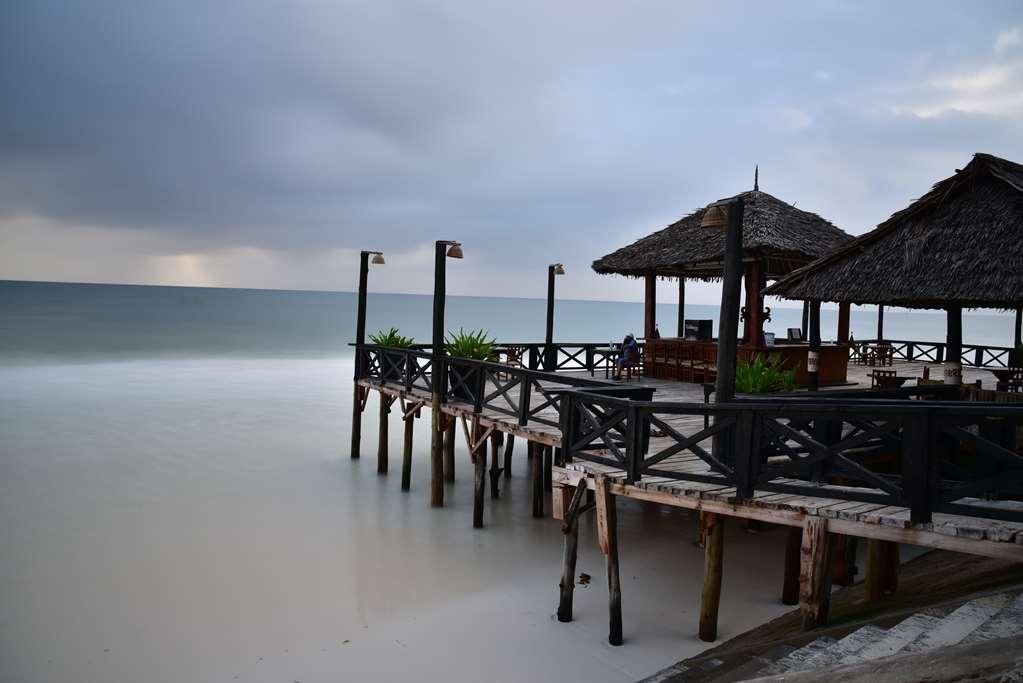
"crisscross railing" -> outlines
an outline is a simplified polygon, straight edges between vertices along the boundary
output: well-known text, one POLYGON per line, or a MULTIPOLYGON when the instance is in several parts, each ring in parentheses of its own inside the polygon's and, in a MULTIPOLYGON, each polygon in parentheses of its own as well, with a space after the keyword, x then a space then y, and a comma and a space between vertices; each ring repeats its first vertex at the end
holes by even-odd
MULTIPOLYGON (((1022 506, 1000 503, 1004 500, 1023 500, 1023 461, 1016 431, 1023 423, 1023 406, 985 405, 957 401, 909 400, 910 391, 879 398, 855 398, 850 391, 835 397, 768 398, 707 405, 629 400, 579 391, 566 392, 561 402, 564 456, 620 468, 628 484, 652 476, 735 488, 736 497, 749 499, 758 491, 794 494, 910 508, 912 522, 929 522, 935 511, 1023 522, 1022 506), (703 417, 714 418, 706 426, 703 417)), ((916 395, 945 394, 922 387, 916 395)))
MULTIPOLYGON (((961 364, 979 368, 1006 368, 1023 361, 1014 357, 1013 348, 976 344, 962 344, 961 364)), ((893 359, 898 360, 928 363, 943 363, 946 356, 946 344, 941 342, 912 341, 885 339, 881 341, 891 344, 893 359)), ((858 340, 849 347, 850 360, 855 362, 862 359, 862 345, 876 345, 879 340, 858 340)))

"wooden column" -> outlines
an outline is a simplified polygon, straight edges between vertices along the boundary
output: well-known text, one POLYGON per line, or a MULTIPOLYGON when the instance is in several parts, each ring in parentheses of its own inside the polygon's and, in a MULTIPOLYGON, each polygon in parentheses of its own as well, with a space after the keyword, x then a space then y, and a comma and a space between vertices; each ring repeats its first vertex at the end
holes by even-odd
POLYGON ((473 528, 483 528, 484 506, 484 500, 486 483, 487 447, 485 435, 481 436, 478 422, 474 424, 472 439, 473 443, 472 449, 476 449, 474 455, 474 491, 473 528))
POLYGON ((366 314, 367 302, 367 289, 369 258, 368 252, 364 251, 360 255, 360 265, 356 328, 356 349, 354 363, 354 391, 351 433, 351 447, 350 458, 355 459, 360 458, 362 412, 363 408, 362 399, 363 388, 357 384, 362 374, 362 365, 364 357, 360 346, 365 343, 366 314))
POLYGON ((837 334, 837 343, 843 345, 849 343, 850 325, 850 316, 851 304, 847 302, 839 302, 837 334))
POLYGON ((1023 307, 1017 307, 1015 313, 1015 319, 1013 347, 1015 354, 1015 360, 1013 364, 1016 367, 1023 366, 1023 359, 1021 345, 1023 345, 1023 307))
POLYGON ((716 640, 722 578, 724 517, 711 512, 701 512, 701 525, 705 534, 705 553, 704 572, 699 621, 699 638, 707 643, 716 640))
POLYGON ((377 468, 378 474, 387 474, 388 470, 388 415, 390 411, 390 405, 394 399, 390 398, 382 392, 379 392, 379 428, 378 437, 377 468))
POLYGON ((503 443, 503 433, 495 430, 491 435, 490 439, 491 445, 491 456, 490 481, 492 499, 499 499, 500 493, 499 487, 500 483, 500 476, 502 471, 501 462, 501 451, 503 443))
POLYGON ((617 537, 616 497, 610 493, 608 480, 602 475, 596 475, 596 504, 598 543, 601 551, 606 557, 606 563, 609 598, 609 644, 617 646, 623 643, 622 627, 621 594, 617 537))
POLYGON ((403 491, 410 491, 413 443, 413 432, 416 415, 415 411, 403 415, 404 427, 403 455, 401 485, 403 491))
MULTIPOLYGON (((573 617, 573 602, 578 544, 578 520, 588 488, 586 478, 582 477, 573 491, 572 498, 563 516, 562 531, 564 538, 563 572, 560 584, 560 597, 557 615, 559 622, 571 622, 573 617)), ((562 495, 567 495, 571 489, 565 486, 562 495)))
POLYGON ((799 603, 799 581, 801 566, 802 527, 788 527, 785 555, 784 575, 781 602, 786 605, 795 605, 799 603))
POLYGON ((543 483, 543 465, 542 444, 529 442, 529 454, 531 481, 531 489, 532 517, 539 518, 543 517, 544 500, 543 483))
POLYGON ((656 324, 656 274, 652 273, 648 273, 645 277, 644 321, 644 337, 648 339, 652 337, 656 324))
POLYGON ((874 539, 867 539, 867 570, 865 580, 865 600, 869 602, 877 601, 886 595, 894 594, 897 589, 899 561, 899 548, 897 543, 893 542, 874 539))
POLYGON ((878 307, 877 320, 877 340, 879 341, 883 340, 884 305, 879 303, 878 307))
POLYGON ((543 489, 547 492, 551 492, 553 479, 552 475, 553 459, 553 447, 548 445, 543 448, 543 489))
POLYGON ((549 265, 548 270, 548 284, 545 339, 544 368, 547 372, 552 372, 556 369, 557 353, 553 346, 554 302, 555 276, 555 265, 549 265))
POLYGON ((742 270, 742 230, 744 207, 742 198, 738 198, 728 204, 728 224, 726 229, 721 308, 719 316, 719 325, 715 395, 715 402, 726 402, 734 398, 734 392, 739 305, 742 270))
POLYGON ((820 301, 810 301, 809 322, 809 339, 807 365, 807 383, 809 391, 816 391, 819 386, 819 360, 821 343, 820 332, 820 301))
POLYGON ((801 551, 800 596, 803 630, 809 630, 827 624, 831 587, 831 568, 830 535, 827 530, 827 519, 819 517, 806 517, 803 531, 801 551))
POLYGON ((508 434, 504 452, 504 477, 507 479, 512 477, 512 458, 515 439, 514 434, 508 434))
POLYGON ((857 537, 839 534, 832 534, 832 583, 841 586, 848 586, 853 585, 857 571, 856 560, 857 537))
POLYGON ((678 338, 683 338, 685 335, 685 327, 684 323, 685 317, 685 276, 679 276, 678 281, 678 312, 677 335, 678 338))
POLYGON ((453 416, 445 416, 444 422, 443 451, 443 468, 444 480, 450 482, 455 482, 455 457, 456 435, 456 418, 453 416))
POLYGON ((947 316, 947 334, 944 370, 944 384, 958 385, 962 383, 962 365, 961 361, 962 349, 962 316, 960 307, 950 307, 946 310, 947 316))
POLYGON ((802 339, 806 340, 808 337, 809 303, 810 302, 804 299, 803 303, 801 327, 802 339))
POLYGON ((759 346, 763 344, 763 321, 762 290, 764 282, 763 263, 757 259, 744 264, 744 271, 746 298, 745 303, 746 309, 744 323, 743 339, 748 345, 759 346))

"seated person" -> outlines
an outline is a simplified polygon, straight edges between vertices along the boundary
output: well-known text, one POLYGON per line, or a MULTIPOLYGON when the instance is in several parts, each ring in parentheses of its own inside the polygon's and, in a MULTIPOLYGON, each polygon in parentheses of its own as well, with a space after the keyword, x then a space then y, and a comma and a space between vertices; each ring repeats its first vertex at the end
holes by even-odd
POLYGON ((629 333, 623 340, 619 357, 616 361, 616 365, 614 377, 615 380, 620 380, 623 368, 630 363, 638 362, 639 356, 639 350, 638 345, 633 334, 629 333))

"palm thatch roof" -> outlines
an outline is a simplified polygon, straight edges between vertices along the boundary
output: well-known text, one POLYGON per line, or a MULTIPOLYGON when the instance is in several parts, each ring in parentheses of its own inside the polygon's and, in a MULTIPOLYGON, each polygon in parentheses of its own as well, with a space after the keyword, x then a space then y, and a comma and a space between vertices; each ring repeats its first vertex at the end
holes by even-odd
MULTIPOLYGON (((740 194, 744 201, 743 242, 745 257, 763 257, 767 276, 771 278, 779 277, 834 250, 853 238, 819 215, 799 209, 765 192, 754 190, 740 194)), ((659 231, 638 240, 593 262, 592 267, 597 273, 642 276, 652 273, 663 276, 682 276, 702 279, 720 277, 723 269, 724 231, 702 228, 700 223, 708 207, 703 207, 659 231)))
POLYGON ((1012 308, 1023 305, 1023 166, 988 154, 976 154, 967 166, 934 186, 928 193, 875 228, 834 253, 797 270, 768 288, 764 293, 789 298, 858 303, 871 303, 919 308, 975 307, 1012 308))

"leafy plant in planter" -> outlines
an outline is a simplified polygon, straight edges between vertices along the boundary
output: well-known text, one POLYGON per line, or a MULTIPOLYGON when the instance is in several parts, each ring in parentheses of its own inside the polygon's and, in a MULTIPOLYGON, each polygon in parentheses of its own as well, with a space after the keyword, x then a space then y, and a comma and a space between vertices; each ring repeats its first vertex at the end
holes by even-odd
MULTIPOLYGON (((453 357, 477 360, 490 360, 494 355, 497 343, 495 339, 487 339, 488 333, 485 329, 467 332, 461 327, 457 334, 449 333, 446 342, 445 347, 448 354, 453 357)), ((463 400, 471 401, 470 388, 456 382, 452 382, 454 395, 463 400)), ((451 377, 449 370, 449 382, 451 377)), ((466 376, 465 382, 469 381, 466 376)))
POLYGON ((799 365, 786 369, 782 367, 783 359, 777 354, 772 354, 766 357, 760 354, 756 354, 752 362, 740 362, 736 369, 735 384, 736 391, 740 393, 766 393, 782 391, 792 391, 797 388, 796 377, 799 365))
MULTIPOLYGON (((380 346, 396 348, 411 348, 415 343, 413 338, 401 335, 397 327, 392 327, 387 331, 380 330, 377 334, 369 336, 371 342, 380 346)), ((402 375, 405 363, 404 357, 395 364, 390 363, 385 361, 382 354, 381 359, 381 375, 384 381, 402 381, 402 375)))

